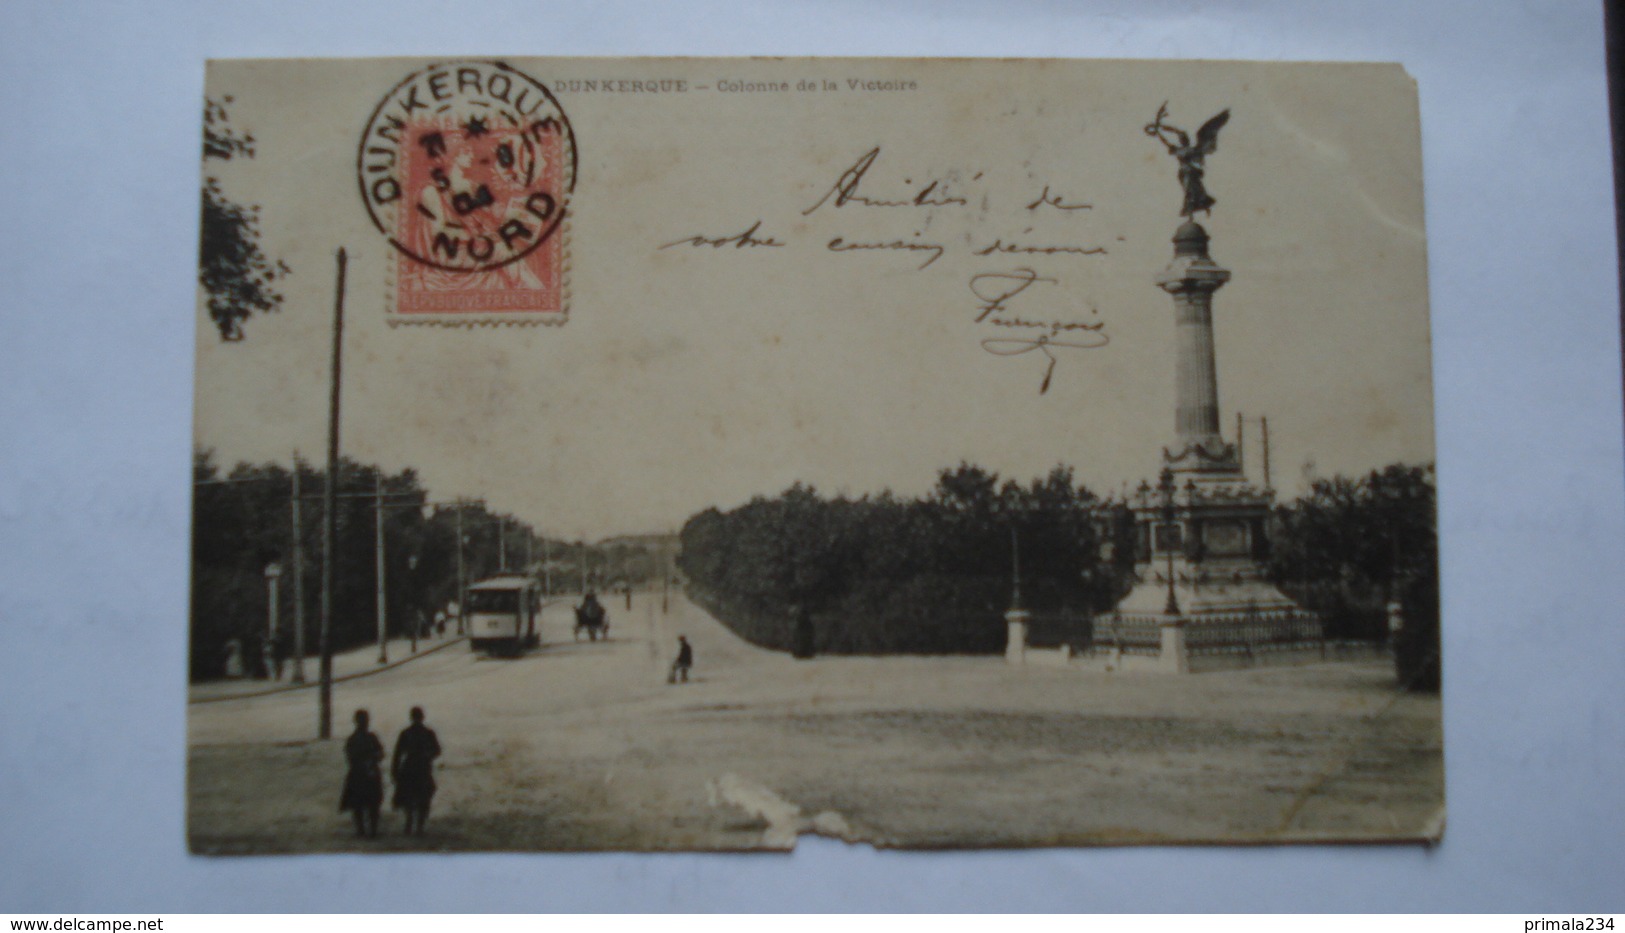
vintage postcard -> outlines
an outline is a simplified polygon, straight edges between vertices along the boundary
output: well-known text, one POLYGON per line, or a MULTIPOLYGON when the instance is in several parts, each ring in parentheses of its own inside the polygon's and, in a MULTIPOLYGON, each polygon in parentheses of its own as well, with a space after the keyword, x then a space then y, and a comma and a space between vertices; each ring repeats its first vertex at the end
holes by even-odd
POLYGON ((1399 65, 1034 60, 452 58, 211 62, 203 116, 188 733, 188 838, 195 853, 789 849, 803 833, 903 848, 1437 840, 1444 824, 1432 389, 1417 87, 1399 65))

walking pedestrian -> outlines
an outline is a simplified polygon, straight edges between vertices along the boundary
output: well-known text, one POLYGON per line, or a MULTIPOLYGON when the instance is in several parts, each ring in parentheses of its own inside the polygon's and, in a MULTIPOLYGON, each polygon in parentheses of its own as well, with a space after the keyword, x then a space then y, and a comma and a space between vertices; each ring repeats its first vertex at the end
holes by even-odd
POLYGON ((355 730, 345 743, 347 770, 338 811, 350 810, 358 837, 376 837, 380 810, 383 798, 383 787, 380 766, 384 756, 384 747, 376 735, 369 730, 369 713, 362 708, 354 713, 355 730))
POLYGON ((690 670, 694 662, 694 656, 692 648, 685 636, 678 636, 679 650, 668 677, 668 683, 688 682, 690 670))
POLYGON ((272 635, 268 640, 266 649, 269 655, 273 680, 280 682, 282 676, 286 650, 283 640, 278 635, 272 635))
POLYGON ((433 776, 433 763, 442 753, 435 732, 424 725, 425 714, 421 706, 410 709, 411 724, 399 734, 393 751, 391 772, 395 787, 392 807, 405 812, 405 831, 407 835, 422 834, 430 809, 432 798, 437 788, 433 776))

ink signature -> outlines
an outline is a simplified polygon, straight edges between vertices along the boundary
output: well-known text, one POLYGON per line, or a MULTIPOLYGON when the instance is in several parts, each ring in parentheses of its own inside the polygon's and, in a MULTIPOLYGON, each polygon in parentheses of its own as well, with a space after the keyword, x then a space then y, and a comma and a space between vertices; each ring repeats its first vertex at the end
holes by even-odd
POLYGON ((969 288, 983 303, 980 313, 975 320, 980 323, 991 315, 1005 310, 1005 303, 1037 283, 1058 284, 1059 280, 1052 277, 1039 276, 1034 269, 1024 267, 1008 272, 993 272, 974 275, 969 281, 969 288))
POLYGON ((976 322, 1002 327, 1041 330, 1037 337, 988 337, 980 342, 984 350, 995 355, 1010 357, 1039 352, 1047 361, 1038 393, 1045 394, 1050 386, 1058 359, 1053 351, 1069 349, 1082 350, 1104 347, 1109 343, 1109 337, 1104 331, 1104 322, 1091 322, 1025 319, 1008 315, 1008 302, 1037 284, 1060 284, 1057 278, 1038 275, 1034 269, 1024 267, 1008 272, 979 273, 970 279, 969 288, 981 302, 976 322))

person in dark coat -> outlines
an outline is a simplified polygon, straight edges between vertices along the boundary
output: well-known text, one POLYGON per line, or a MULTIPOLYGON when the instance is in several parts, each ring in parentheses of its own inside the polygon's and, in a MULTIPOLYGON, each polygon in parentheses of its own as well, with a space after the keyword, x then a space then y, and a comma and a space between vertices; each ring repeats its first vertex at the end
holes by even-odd
POLYGON ((791 608, 792 628, 792 656, 798 659, 810 659, 816 655, 816 630, 810 613, 805 606, 798 605, 791 608))
POLYGON ((595 641, 600 637, 607 637, 608 624, 607 611, 592 590, 585 593, 581 606, 576 607, 577 631, 585 627, 591 641, 595 641))
POLYGON ((340 813, 346 810, 351 812, 358 837, 376 837, 383 796, 383 786, 380 767, 384 756, 384 747, 376 735, 369 731, 369 716, 366 710, 357 710, 354 715, 355 730, 345 743, 345 756, 348 768, 344 783, 339 806, 340 813))
POLYGON ((267 638, 266 645, 266 652, 269 659, 272 679, 280 682, 282 677, 284 662, 286 655, 286 649, 280 637, 273 635, 267 638))
POLYGON ((689 672, 694 662, 694 656, 692 648, 684 636, 678 636, 679 650, 668 678, 668 683, 676 683, 680 680, 684 683, 688 682, 689 672))
POLYGON ((401 732, 395 744, 391 772, 395 787, 392 807, 405 812, 405 831, 407 835, 422 834, 436 787, 433 775, 433 764, 442 752, 434 731, 423 724, 425 716, 421 707, 413 707, 410 712, 412 724, 401 732))
POLYGON ((607 611, 599 600, 594 592, 589 591, 584 597, 581 608, 583 615, 593 627, 601 627, 607 615, 607 611))

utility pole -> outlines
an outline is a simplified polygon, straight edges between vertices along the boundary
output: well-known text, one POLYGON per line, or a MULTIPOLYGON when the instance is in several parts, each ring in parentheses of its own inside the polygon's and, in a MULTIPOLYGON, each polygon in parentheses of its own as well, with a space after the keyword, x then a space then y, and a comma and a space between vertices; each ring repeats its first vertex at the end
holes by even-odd
POLYGON ((1270 456, 1269 435, 1266 417, 1260 417, 1262 450, 1264 487, 1271 488, 1270 467, 1270 456))
POLYGON ((498 516, 499 572, 507 572, 506 547, 506 520, 505 516, 498 516))
POLYGON ((293 667, 291 677, 293 683, 305 683, 303 663, 305 650, 305 632, 303 570, 303 549, 300 499, 301 495, 301 461, 296 449, 293 460, 291 507, 292 541, 291 551, 294 610, 293 615, 293 667))
POLYGON ((386 580, 385 553, 383 484, 381 471, 376 471, 375 476, 374 503, 375 507, 375 579, 376 589, 377 635, 379 649, 378 664, 384 664, 388 662, 387 649, 386 580))
POLYGON ((544 586, 545 595, 552 595, 551 572, 550 547, 549 542, 545 534, 542 536, 543 554, 544 586))
POLYGON ((457 630, 458 634, 464 634, 464 620, 466 613, 465 605, 466 599, 466 576, 464 546, 463 502, 460 498, 456 504, 457 568, 457 601, 458 611, 457 630))
POLYGON ((326 481, 324 487, 322 590, 319 642, 320 658, 319 721, 318 735, 322 739, 330 739, 332 734, 332 670, 331 629, 332 625, 336 526, 336 490, 339 469, 343 311, 347 254, 341 246, 336 253, 337 269, 331 360, 331 382, 326 481))
POLYGON ((1245 478, 1244 418, 1242 414, 1239 410, 1236 414, 1236 447, 1237 463, 1245 478))
POLYGON ((1019 534, 1016 524, 1013 520, 1010 527, 1012 562, 1012 595, 1011 610, 1021 610, 1021 574, 1020 567, 1019 534))
MULTIPOLYGON (((282 570, 280 563, 274 561, 265 568, 265 576, 267 580, 268 595, 267 630, 266 643, 268 650, 271 646, 271 642, 276 638, 279 611, 278 585, 282 570)), ((271 659, 267 657, 266 664, 270 665, 271 659)))

